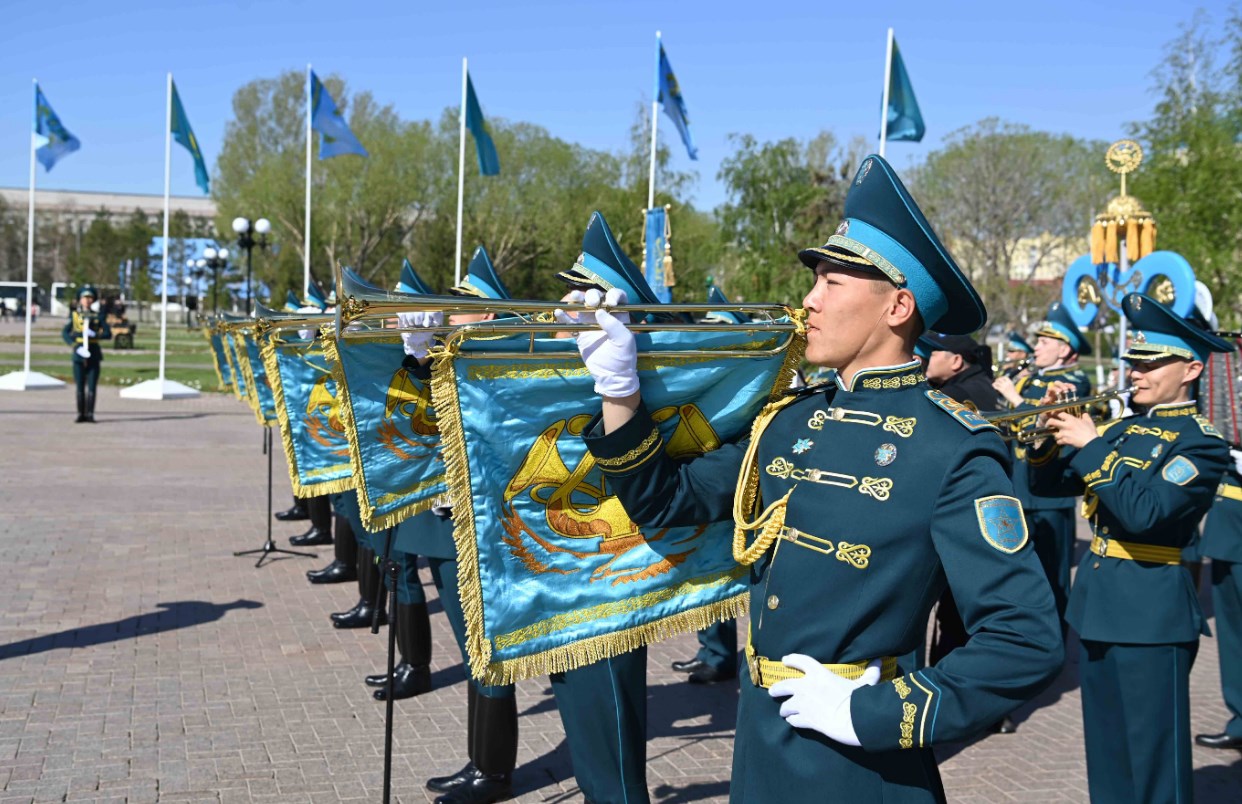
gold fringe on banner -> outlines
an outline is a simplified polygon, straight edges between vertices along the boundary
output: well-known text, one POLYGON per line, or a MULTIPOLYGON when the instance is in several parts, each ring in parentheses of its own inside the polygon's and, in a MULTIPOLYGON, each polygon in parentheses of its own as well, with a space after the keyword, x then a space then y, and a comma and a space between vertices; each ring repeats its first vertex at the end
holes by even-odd
POLYGON ((1144 257, 1150 254, 1154 251, 1155 244, 1156 226, 1154 220, 1148 220, 1143 223, 1141 238, 1141 252, 1144 257))
POLYGON ((261 354, 273 393, 277 418, 294 496, 304 498, 344 492, 354 488, 354 480, 353 475, 328 481, 302 484, 295 450, 292 439, 292 432, 276 350, 275 337, 268 339, 261 350, 261 354))
POLYGON ((1118 238, 1118 227, 1116 221, 1108 221, 1106 225, 1105 244, 1105 262, 1114 263, 1119 263, 1118 238))
POLYGON ((255 416, 258 423, 262 426, 269 426, 264 420, 258 392, 245 335, 239 332, 234 336, 238 345, 237 354, 238 360, 242 365, 243 374, 248 390, 246 400, 255 416))
MULTIPOLYGON (((212 327, 208 326, 201 329, 209 345, 211 353, 213 358, 212 362, 218 381, 218 391, 226 391, 230 389, 231 383, 226 382, 220 369, 220 363, 212 339, 213 331, 212 327)), ((226 356, 227 363, 227 346, 221 339, 221 350, 226 356)))
POLYGON ((1098 221, 1091 227, 1090 240, 1091 260, 1094 265, 1098 265, 1104 263, 1104 225, 1098 221))
MULTIPOLYGON (((234 380, 231 386, 234 397, 239 401, 243 400, 241 385, 235 379, 241 375, 244 384, 244 375, 240 373, 240 368, 237 361, 234 358, 234 349, 229 348, 229 343, 225 335, 222 333, 222 343, 226 361, 229 366, 231 374, 234 380)), ((233 341, 236 343, 236 336, 233 341)))
POLYGON ((1126 221, 1126 244, 1127 258, 1130 263, 1136 262, 1140 257, 1139 226, 1137 220, 1131 217, 1126 221))

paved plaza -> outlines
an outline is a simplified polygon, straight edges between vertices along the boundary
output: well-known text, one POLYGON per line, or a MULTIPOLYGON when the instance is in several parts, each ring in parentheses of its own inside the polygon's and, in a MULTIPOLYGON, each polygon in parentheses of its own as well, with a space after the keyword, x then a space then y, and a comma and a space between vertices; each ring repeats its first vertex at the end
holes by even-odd
MULTIPOLYGON (((355 603, 356 584, 311 587, 303 573, 328 563, 330 546, 315 560, 286 558, 258 569, 232 551, 261 546, 266 535, 267 486, 261 431, 247 406, 223 395, 166 403, 121 400, 114 387, 101 387, 97 425, 74 425, 72 392, 0 393, 0 802, 116 801, 289 802, 381 801, 384 706, 372 700, 361 676, 383 668, 387 640, 366 632, 333 630, 327 616, 355 603)), ((1067 669, 1034 709, 1020 711, 1018 735, 994 736, 939 751, 949 799, 964 802, 1087 800, 1074 645, 1067 669)), ((737 687, 691 687, 667 665, 694 652, 692 635, 651 647, 649 670, 649 785, 655 802, 726 801, 737 687)), ((464 761, 465 672, 424 567, 435 638, 434 692, 396 705, 393 787, 397 802, 428 802, 424 778, 457 770, 464 761)), ((538 678, 518 684, 521 742, 515 785, 519 802, 580 802, 549 684, 538 678)), ((1192 732, 1218 731, 1224 723, 1214 639, 1204 637, 1192 677, 1192 732)), ((1194 749, 1198 802, 1242 800, 1242 753, 1194 749)), ((275 505, 287 508, 290 489, 281 453, 275 456, 275 505)), ((276 524, 280 544, 303 528, 276 524)))

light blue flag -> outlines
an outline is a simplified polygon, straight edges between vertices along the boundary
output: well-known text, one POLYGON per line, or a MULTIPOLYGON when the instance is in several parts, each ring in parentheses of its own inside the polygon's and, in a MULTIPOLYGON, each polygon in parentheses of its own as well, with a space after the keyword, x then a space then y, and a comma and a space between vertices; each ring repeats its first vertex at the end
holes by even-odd
POLYGON ((657 83, 657 96, 664 109, 675 125, 687 150, 690 159, 697 160, 697 149, 694 144, 690 128, 690 123, 685 101, 662 44, 660 42, 658 50, 657 83))
POLYGON ((213 365, 216 371, 219 383, 219 390, 223 391, 231 389, 232 383, 232 373, 226 353, 226 349, 221 333, 212 327, 205 327, 203 331, 210 344, 213 356, 213 365))
POLYGON ((282 338, 268 337, 262 349, 265 370, 271 386, 294 495, 302 498, 343 492, 354 488, 349 446, 341 416, 338 389, 320 339, 282 338))
MULTIPOLYGON (((732 558, 732 523, 640 531, 611 492, 580 435, 599 405, 593 382, 571 339, 531 339, 524 337, 464 341, 435 363, 432 385, 452 494, 461 597, 467 616, 467 648, 472 676, 493 685, 575 668, 676 633, 695 630, 745 612, 749 570, 732 558)), ((745 436, 759 408, 786 389, 801 353, 790 333, 697 332, 637 333, 642 394, 662 432, 670 455, 689 458, 745 436), (699 356, 661 358, 650 353, 690 349, 699 356), (749 357, 712 356, 725 349, 744 351, 749 357)))
POLYGON ((35 103, 33 129, 35 134, 36 156, 46 171, 50 171, 59 159, 80 148, 80 141, 65 128, 36 82, 35 89, 35 103))
POLYGON ((644 262, 645 278, 659 301, 663 303, 671 303, 671 287, 666 285, 664 267, 665 248, 667 241, 667 215, 664 207, 657 207, 646 211, 646 228, 644 262))
POLYGON ((486 127, 485 120, 472 81, 467 72, 466 125, 474 137, 481 175, 497 175, 500 171, 500 165, 498 155, 493 141, 486 127))
POLYGON ((925 132, 925 125, 907 72, 897 44, 894 38, 890 71, 887 119, 887 140, 920 142, 925 132))
POLYGON ((230 374, 233 380, 232 388, 235 396, 238 400, 248 401, 248 388, 245 377, 245 373, 242 369, 237 342, 237 338, 231 330, 224 333, 225 357, 229 364, 230 374))
POLYGON ((209 193, 209 176, 205 160, 198 141, 192 129, 174 82, 172 88, 172 99, 171 132, 173 139, 187 149, 193 158, 194 164, 196 183, 204 193, 209 193))
POLYGON ((366 157, 370 155, 353 133, 339 112, 335 102, 315 73, 310 71, 311 127, 320 133, 319 160, 346 154, 356 154, 366 157))
POLYGON ((403 364, 406 357, 399 336, 386 340, 346 341, 325 339, 325 347, 340 394, 342 417, 349 443, 361 520, 365 528, 373 532, 394 526, 410 516, 430 509, 434 501, 449 494, 440 447, 440 433, 428 385, 403 364))

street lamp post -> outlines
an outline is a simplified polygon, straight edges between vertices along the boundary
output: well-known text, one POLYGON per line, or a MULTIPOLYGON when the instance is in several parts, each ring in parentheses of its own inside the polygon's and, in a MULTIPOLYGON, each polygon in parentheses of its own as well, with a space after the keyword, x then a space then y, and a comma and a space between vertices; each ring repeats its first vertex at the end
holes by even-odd
POLYGON ((213 272, 212 297, 212 304, 213 314, 218 313, 218 297, 219 275, 220 269, 226 267, 230 251, 226 248, 217 249, 212 247, 206 247, 203 252, 204 256, 196 262, 200 269, 210 268, 213 272))
POLYGON ((245 250, 247 257, 246 306, 246 313, 249 314, 253 309, 252 268, 252 250, 256 245, 261 249, 267 249, 267 235, 271 229, 271 224, 265 217, 253 222, 244 217, 236 217, 232 224, 234 232, 238 235, 238 246, 245 250))

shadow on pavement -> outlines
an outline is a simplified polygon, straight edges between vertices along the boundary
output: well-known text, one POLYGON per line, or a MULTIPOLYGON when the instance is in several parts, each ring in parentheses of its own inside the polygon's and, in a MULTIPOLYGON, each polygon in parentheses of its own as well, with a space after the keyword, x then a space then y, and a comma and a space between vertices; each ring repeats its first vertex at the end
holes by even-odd
POLYGON ((679 804, 713 798, 729 796, 730 783, 724 780, 714 782, 706 782, 692 783, 683 787, 675 787, 665 784, 657 786, 653 791, 656 800, 663 804, 679 804))
POLYGON ((1211 804, 1213 802, 1229 802, 1238 801, 1237 796, 1242 787, 1242 752, 1238 752, 1233 763, 1229 765, 1211 765, 1194 769, 1195 800, 1202 803, 1211 804))
POLYGON ((195 626, 221 619, 231 609, 255 609, 264 605, 257 601, 240 599, 231 603, 219 604, 202 601, 181 601, 157 604, 162 610, 133 616, 111 622, 84 626, 0 646, 0 660, 63 648, 86 647, 195 626))

